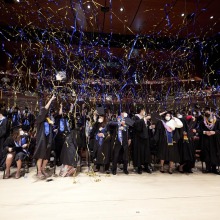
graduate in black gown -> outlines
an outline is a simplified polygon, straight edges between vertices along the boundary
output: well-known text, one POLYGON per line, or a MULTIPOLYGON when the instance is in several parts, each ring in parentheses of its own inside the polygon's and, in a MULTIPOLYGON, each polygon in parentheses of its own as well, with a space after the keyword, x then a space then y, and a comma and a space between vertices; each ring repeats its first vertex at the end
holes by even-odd
POLYGON ((53 141, 53 129, 52 131, 53 125, 53 121, 51 121, 48 114, 49 108, 52 102, 52 101, 56 99, 56 95, 53 95, 45 106, 41 109, 40 113, 36 119, 37 130, 36 139, 36 145, 34 154, 33 158, 37 159, 37 167, 38 171, 37 176, 39 179, 43 179, 49 175, 45 172, 45 170, 46 166, 50 157, 52 143, 53 141))
POLYGON ((4 114, 4 110, 0 109, 0 162, 2 161, 3 157, 3 144, 6 138, 7 132, 7 118, 2 114, 4 114))
POLYGON ((160 172, 164 174, 164 162, 167 161, 169 162, 169 171, 168 171, 171 175, 173 172, 173 163, 177 163, 180 162, 178 146, 177 144, 180 138, 180 136, 179 131, 175 128, 179 128, 183 127, 183 125, 181 121, 177 118, 173 117, 170 112, 164 112, 162 120, 158 121, 156 125, 155 134, 154 138, 158 147, 158 158, 160 159, 161 167, 160 172))
POLYGON ((201 160, 205 162, 206 164, 206 172, 212 172, 216 174, 220 174, 220 172, 215 167, 220 165, 220 122, 215 116, 210 108, 206 108, 205 111, 204 117, 200 124, 199 128, 200 142, 202 151, 201 160))
MULTIPOLYGON (((71 126, 69 122, 69 118, 67 112, 67 111, 63 106, 61 102, 60 107, 59 113, 55 119, 55 125, 57 129, 57 133, 55 139, 55 148, 56 156, 57 160, 56 163, 59 167, 61 164, 60 159, 60 155, 66 138, 69 133, 71 128, 69 127, 71 126)), ((71 106, 71 108, 70 111, 72 108, 71 106)))
POLYGON ((119 161, 119 158, 122 158, 123 164, 123 171, 125 174, 129 174, 128 169, 128 148, 131 142, 131 140, 129 134, 129 127, 126 123, 125 119, 126 119, 128 115, 127 115, 126 111, 122 111, 120 116, 118 116, 117 121, 109 123, 109 127, 113 129, 112 136, 112 145, 113 143, 112 150, 112 174, 115 175, 116 175, 117 171, 117 165, 119 161))
POLYGON ((183 124, 183 126, 184 127, 180 128, 180 139, 178 142, 180 158, 180 164, 178 168, 178 171, 181 173, 187 172, 188 173, 192 173, 192 169, 194 165, 195 157, 195 149, 193 143, 192 137, 193 133, 192 132, 194 126, 193 119, 195 122, 195 118, 193 116, 189 117, 191 116, 184 117, 181 113, 177 113, 177 118, 179 118, 183 124))
POLYGON ((21 116, 22 128, 25 131, 29 132, 29 131, 34 129, 34 125, 35 119, 34 115, 29 111, 28 107, 25 107, 25 109, 22 114, 21 116))
POLYGON ((6 168, 6 172, 5 179, 8 179, 10 176, 10 168, 14 159, 15 159, 17 167, 17 169, 15 177, 16 179, 20 178, 20 172, 22 164, 23 159, 26 157, 27 153, 27 151, 25 150, 28 146, 28 141, 26 137, 22 137, 22 133, 21 135, 22 129, 19 127, 15 127, 13 130, 12 135, 9 136, 5 141, 3 146, 4 150, 4 156, 6 168))
POLYGON ((21 122, 21 114, 19 109, 16 105, 13 109, 12 107, 11 120, 11 124, 12 122, 11 126, 14 127, 19 126, 21 122))
POLYGON ((134 118, 134 124, 133 151, 133 165, 137 170, 137 174, 142 174, 142 165, 144 166, 146 171, 150 174, 152 172, 151 167, 151 156, 149 142, 149 136, 148 132, 147 121, 145 117, 145 109, 142 105, 137 108, 137 113, 134 118))
POLYGON ((157 153, 157 150, 154 138, 155 128, 155 124, 152 120, 151 115, 149 112, 146 117, 145 117, 147 121, 146 123, 148 128, 149 141, 150 145, 150 149, 151 155, 155 157, 157 153))
POLYGON ((76 124, 74 129, 72 129, 65 139, 64 145, 63 145, 61 153, 60 160, 62 164, 62 167, 59 175, 63 177, 67 177, 72 175, 75 173, 77 165, 78 159, 78 151, 79 149, 82 145, 81 132, 82 130, 81 129, 83 125, 81 120, 80 119, 76 121, 76 124))
POLYGON ((91 136, 94 136, 95 138, 94 142, 93 157, 94 162, 96 165, 95 173, 99 171, 101 166, 104 166, 104 169, 108 175, 110 173, 109 169, 110 165, 111 153, 111 137, 110 135, 106 117, 103 115, 99 115, 97 119, 97 121, 94 125, 91 132, 91 136))
POLYGON ((97 130, 92 128, 95 126, 97 126, 98 114, 97 110, 93 111, 91 111, 90 121, 88 121, 88 125, 87 125, 88 127, 87 131, 88 133, 88 137, 89 149, 92 153, 93 152, 95 140, 95 132, 93 131, 97 130))

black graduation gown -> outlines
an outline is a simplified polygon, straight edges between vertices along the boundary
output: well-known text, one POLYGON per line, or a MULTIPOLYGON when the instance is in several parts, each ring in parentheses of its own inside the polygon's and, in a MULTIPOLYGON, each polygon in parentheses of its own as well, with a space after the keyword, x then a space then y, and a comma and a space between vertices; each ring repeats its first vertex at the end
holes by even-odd
MULTIPOLYGON (((106 126, 106 132, 104 133, 105 137, 104 136, 103 142, 101 146, 99 145, 99 141, 95 138, 94 141, 93 158, 96 160, 95 163, 101 165, 108 165, 110 163, 111 157, 111 138, 110 134, 108 130, 108 126, 106 126)), ((96 133, 95 134, 95 136, 96 138, 96 135, 100 132, 98 128, 100 127, 96 125, 95 127, 94 125, 94 130, 95 128, 98 130, 92 132, 96 133)))
POLYGON ((74 129, 67 135, 66 140, 62 148, 60 159, 62 164, 76 167, 77 165, 78 156, 77 152, 82 143, 80 136, 80 130, 74 129))
POLYGON ((122 162, 126 165, 128 162, 128 152, 129 154, 128 147, 128 140, 130 139, 129 132, 129 128, 127 125, 126 130, 122 130, 122 145, 120 142, 118 136, 118 123, 116 122, 111 122, 109 126, 109 128, 111 132, 111 144, 112 154, 111 158, 114 165, 114 166, 118 165, 116 164, 122 162))
MULTIPOLYGON (((12 136, 9 136, 5 141, 3 145, 3 158, 1 164, 2 162, 2 166, 4 164, 8 153, 9 153, 8 148, 12 148, 12 152, 15 153, 15 161, 19 160, 19 159, 23 160, 26 157, 27 153, 21 146, 16 146, 14 139, 13 140, 12 136)), ((23 137, 25 138, 25 143, 29 142, 27 137, 23 137)))
POLYGON ((92 127, 92 129, 89 135, 89 148, 92 152, 94 149, 95 139, 96 133, 98 129, 98 124, 99 123, 95 122, 92 127))
POLYGON ((200 123, 199 130, 200 141, 201 149, 201 160, 212 165, 220 165, 220 120, 217 120, 212 130, 209 130, 205 125, 203 121, 200 123), (203 135, 203 131, 213 131, 217 132, 214 134, 216 135, 208 136, 204 134, 203 135))
POLYGON ((36 119, 37 132, 36 135, 36 145, 34 155, 33 157, 36 159, 46 159, 48 160, 50 156, 53 139, 52 126, 50 125, 49 127, 50 131, 48 136, 45 135, 45 132, 44 123, 46 119, 48 112, 48 110, 42 107, 41 112, 36 119))
POLYGON ((68 127, 69 118, 68 117, 64 118, 60 115, 59 115, 55 117, 55 125, 58 130, 57 135, 55 137, 55 149, 56 155, 58 160, 60 160, 60 156, 62 149, 63 145, 64 145, 67 134, 69 133, 70 127, 68 127), (64 131, 61 131, 60 128, 60 120, 63 119, 64 119, 64 131))
POLYGON ((5 117, 0 123, 0 162, 3 158, 3 144, 6 138, 7 128, 7 120, 5 117))
POLYGON ((150 129, 150 127, 152 124, 152 122, 151 121, 147 121, 148 129, 149 140, 150 146, 150 150, 152 155, 155 155, 157 151, 156 144, 155 145, 154 135, 155 129, 150 129))
POLYGON ((140 167, 143 165, 145 165, 151 163, 151 155, 150 151, 149 140, 148 129, 145 123, 144 119, 141 119, 137 116, 135 116, 134 119, 135 123, 134 124, 134 130, 133 149, 133 163, 134 167, 140 167))
POLYGON ((183 124, 183 128, 179 129, 180 133, 180 140, 178 142, 179 151, 180 159, 180 163, 182 164, 187 161, 189 161, 193 162, 195 158, 195 149, 193 145, 192 139, 190 138, 190 134, 189 127, 187 123, 186 119, 182 118, 184 119, 179 119, 181 120, 183 124), (183 132, 186 132, 188 140, 184 140, 183 132))
POLYGON ((175 131, 173 131, 173 141, 177 142, 175 143, 171 146, 168 145, 167 140, 166 131, 162 121, 158 121, 156 125, 155 134, 154 138, 157 146, 158 146, 158 151, 157 155, 160 160, 171 161, 176 163, 180 161, 178 146, 177 144, 180 138, 178 129, 175 129, 175 131))
POLYGON ((29 113, 26 113, 22 115, 22 129, 26 131, 30 131, 29 130, 34 128, 34 124, 35 118, 33 114, 29 113), (27 120, 28 122, 30 124, 27 124, 27 120))

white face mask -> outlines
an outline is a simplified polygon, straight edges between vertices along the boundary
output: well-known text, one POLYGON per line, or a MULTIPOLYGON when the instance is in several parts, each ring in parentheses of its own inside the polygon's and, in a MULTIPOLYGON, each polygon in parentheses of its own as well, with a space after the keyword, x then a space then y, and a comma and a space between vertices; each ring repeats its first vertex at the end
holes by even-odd
POLYGON ((124 114, 125 119, 128 115, 127 113, 124 113, 124 114))
POLYGON ((100 123, 104 122, 103 121, 103 118, 99 118, 98 121, 100 123))
POLYGON ((170 116, 166 116, 165 119, 167 121, 168 121, 172 118, 170 116))
POLYGON ((177 118, 183 118, 183 117, 180 113, 179 115, 178 113, 177 118))
POLYGON ((24 136, 24 131, 22 129, 20 132, 21 137, 23 134, 24 136))

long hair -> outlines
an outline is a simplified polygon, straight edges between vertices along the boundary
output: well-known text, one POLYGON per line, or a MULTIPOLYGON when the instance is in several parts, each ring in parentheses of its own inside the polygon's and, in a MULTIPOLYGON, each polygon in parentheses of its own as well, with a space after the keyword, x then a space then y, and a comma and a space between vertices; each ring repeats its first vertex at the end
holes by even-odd
POLYGON ((99 123, 99 124, 98 128, 103 127, 104 128, 107 124, 108 120, 107 122, 107 117, 105 116, 101 116, 105 118, 104 119, 102 123, 99 123))
POLYGON ((12 137, 15 142, 16 140, 16 142, 20 140, 20 130, 18 129, 14 129, 12 133, 12 137))

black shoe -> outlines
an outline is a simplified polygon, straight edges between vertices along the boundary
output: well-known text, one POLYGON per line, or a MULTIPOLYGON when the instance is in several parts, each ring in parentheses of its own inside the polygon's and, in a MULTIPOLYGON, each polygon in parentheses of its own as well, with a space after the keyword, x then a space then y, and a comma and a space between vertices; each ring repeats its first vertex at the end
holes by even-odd
POLYGON ((213 173, 217 175, 220 175, 220 171, 218 170, 213 170, 212 174, 213 173))
POLYGON ((146 172, 150 174, 152 174, 152 168, 149 166, 148 165, 145 169, 146 172))
POLYGON ((57 165, 58 167, 62 165, 63 164, 59 161, 57 161, 56 163, 56 167, 57 165))
POLYGON ((190 173, 193 173, 193 171, 191 169, 186 172, 190 173))
POLYGON ((165 173, 164 168, 165 167, 161 167, 160 170, 161 173, 165 173))
POLYGON ((110 174, 110 170, 106 170, 106 174, 110 174))
POLYGON ((113 173, 111 174, 116 175, 116 171, 115 170, 111 172, 113 173))
POLYGON ((137 172, 138 174, 142 174, 142 169, 140 168, 138 168, 137 172))
POLYGON ((127 176, 129 174, 128 170, 123 170, 123 171, 127 176))
POLYGON ((171 174, 173 174, 173 172, 171 168, 170 167, 168 173, 171 174))

